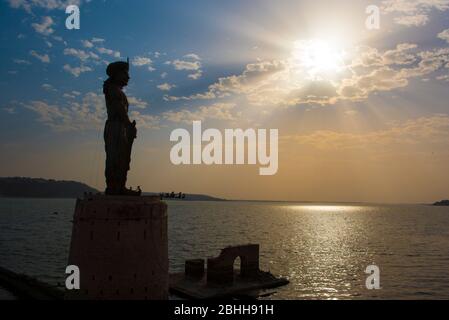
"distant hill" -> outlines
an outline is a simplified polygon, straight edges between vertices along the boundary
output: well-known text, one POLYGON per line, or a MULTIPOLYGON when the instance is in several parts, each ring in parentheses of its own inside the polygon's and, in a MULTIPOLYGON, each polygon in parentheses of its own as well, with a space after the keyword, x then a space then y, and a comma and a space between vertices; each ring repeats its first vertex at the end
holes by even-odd
POLYGON ((442 201, 434 203, 433 205, 436 206, 449 206, 449 200, 442 200, 442 201))
MULTIPOLYGON (((62 181, 50 180, 39 178, 14 177, 10 178, 0 178, 0 197, 23 198, 77 198, 82 197, 85 192, 98 193, 99 191, 83 183, 72 181, 62 181)), ((222 199, 206 195, 198 194, 186 194, 186 198, 181 201, 226 201, 222 199)), ((159 193, 144 193, 144 195, 159 195, 159 193)), ((171 199, 163 199, 166 200, 173 200, 171 199)))
POLYGON ((73 198, 82 197, 85 191, 86 192, 98 193, 96 189, 92 188, 85 184, 73 181, 60 181, 35 178, 14 177, 12 178, 0 178, 0 197, 36 198, 73 198))

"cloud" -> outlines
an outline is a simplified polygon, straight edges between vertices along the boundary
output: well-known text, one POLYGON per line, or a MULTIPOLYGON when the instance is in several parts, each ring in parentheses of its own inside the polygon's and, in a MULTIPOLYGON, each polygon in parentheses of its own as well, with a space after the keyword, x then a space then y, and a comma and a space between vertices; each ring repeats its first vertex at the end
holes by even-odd
POLYGON ((76 57, 82 61, 85 61, 91 58, 97 60, 99 60, 99 56, 92 52, 85 52, 87 51, 71 48, 67 48, 65 49, 64 50, 64 55, 67 55, 76 57))
POLYGON ((74 99, 77 97, 69 93, 64 93, 63 96, 65 98, 70 99, 74 99))
POLYGON ((115 51, 111 49, 109 49, 102 47, 97 48, 97 50, 99 53, 112 56, 116 58, 120 58, 121 56, 120 52, 119 51, 115 51))
POLYGON ((426 25, 429 20, 428 16, 424 14, 416 14, 418 15, 404 16, 397 17, 393 20, 396 24, 403 25, 408 27, 415 26, 415 27, 422 26, 426 25))
POLYGON ((176 59, 176 60, 173 61, 169 63, 174 66, 175 70, 197 70, 201 68, 201 63, 198 61, 188 61, 176 59))
POLYGON ((449 64, 449 48, 435 49, 424 51, 418 51, 418 45, 410 43, 399 43, 395 48, 382 51, 375 48, 364 46, 356 48, 349 56, 354 56, 353 60, 348 59, 335 76, 330 78, 324 77, 309 77, 307 68, 297 61, 295 57, 283 60, 261 61, 247 65, 244 71, 240 74, 219 78, 216 82, 209 86, 207 91, 186 96, 164 96, 165 101, 192 100, 230 98, 245 98, 250 105, 291 106, 309 103, 323 105, 335 104, 339 101, 345 100, 360 101, 366 99, 374 92, 388 91, 408 86, 410 79, 428 76, 449 64))
POLYGON ((17 64, 31 65, 31 62, 27 60, 19 59, 14 59, 13 62, 17 64))
POLYGON ((96 43, 101 43, 105 42, 105 39, 101 38, 99 38, 95 37, 91 39, 91 42, 96 43))
POLYGON ((63 96, 64 98, 73 99, 77 98, 76 97, 81 95, 81 93, 77 91, 70 91, 72 92, 64 93, 63 96))
POLYGON ((154 58, 158 59, 162 54, 163 53, 161 53, 157 51, 153 53, 154 58))
POLYGON ((193 80, 197 80, 202 77, 203 72, 201 69, 202 67, 201 60, 200 56, 194 53, 189 53, 191 54, 184 55, 182 60, 180 59, 176 59, 172 61, 166 61, 165 64, 173 66, 175 70, 180 71, 195 71, 195 72, 188 75, 188 78, 193 80))
POLYGON ((189 76, 187 77, 193 80, 199 80, 197 79, 201 78, 202 74, 202 72, 203 71, 199 70, 195 73, 187 75, 189 76))
MULTIPOLYGON (((63 106, 52 105, 44 101, 32 101, 28 104, 24 104, 25 108, 30 110, 37 114, 37 120, 56 131, 64 131, 97 130, 101 129, 104 125, 107 116, 105 103, 103 95, 92 92, 87 92, 82 98, 81 102, 73 101, 69 101, 63 106)), ((135 119, 139 127, 144 128, 157 128, 159 119, 157 116, 145 115, 137 111, 133 111, 129 115, 135 119)))
POLYGON ((404 87, 408 85, 407 77, 393 69, 389 67, 382 67, 371 72, 371 73, 353 77, 350 79, 345 79, 342 84, 342 85, 338 90, 339 95, 343 98, 356 100, 360 100, 368 97, 371 92, 380 91, 389 91, 396 88, 404 87))
POLYGON ((131 119, 135 119, 137 124, 138 129, 139 128, 146 129, 159 129, 160 117, 146 114, 143 114, 138 111, 131 111, 130 114, 131 119))
POLYGON ((106 116, 103 96, 89 91, 83 98, 81 103, 71 102, 67 105, 63 107, 48 104, 47 102, 41 101, 33 101, 24 106, 38 115, 38 121, 43 123, 48 126, 57 131, 73 131, 93 129, 97 129, 101 127, 106 116))
MULTIPOLYGON (((39 8, 49 10, 56 10, 54 9, 64 10, 69 5, 76 5, 80 6, 83 2, 80 0, 65 0, 67 1, 59 0, 7 0, 12 8, 23 9, 29 13, 31 13, 33 8, 39 8)), ((84 2, 89 2, 92 0, 88 0, 84 2)))
POLYGON ((379 67, 393 65, 408 65, 414 63, 417 59, 416 54, 409 52, 412 50, 417 48, 417 44, 406 43, 402 43, 397 45, 395 49, 387 50, 382 53, 378 49, 367 46, 363 46, 359 47, 356 51, 356 58, 352 62, 350 66, 351 68, 362 67, 379 67))
POLYGON ((146 57, 136 56, 132 61, 132 65, 134 66, 138 66, 138 67, 147 65, 151 65, 152 64, 152 60, 150 58, 146 57))
MULTIPOLYGON (((449 61, 449 47, 442 49, 435 49, 419 52, 412 55, 405 54, 403 51, 398 54, 389 55, 389 58, 395 57, 396 60, 386 59, 388 51, 382 58, 386 63, 366 73, 352 76, 352 78, 343 80, 341 85, 338 90, 339 94, 345 99, 347 98, 355 100, 359 100, 367 98, 370 93, 377 91, 389 91, 396 88, 406 87, 409 83, 409 79, 426 76, 444 67, 449 61), (417 61, 419 62, 406 67, 402 65, 411 63, 411 61, 417 61), (393 68, 392 64, 400 65, 400 68, 393 68)), ((407 50, 414 47, 411 45, 397 46, 407 50)))
POLYGON ((44 63, 50 63, 50 58, 47 53, 42 55, 31 49, 30 54, 31 55, 39 60, 44 63))
POLYGON ((284 62, 278 61, 266 61, 252 64, 248 64, 242 74, 219 78, 217 82, 209 86, 208 91, 206 92, 189 96, 179 97, 167 96, 165 99, 169 101, 188 100, 213 99, 231 94, 246 94, 253 97, 258 94, 260 94, 262 90, 266 89, 266 84, 271 81, 270 77, 285 70, 286 66, 284 62))
POLYGON ((88 48, 93 48, 94 46, 94 45, 91 41, 87 40, 81 40, 81 42, 83 46, 83 47, 88 48))
POLYGON ((148 103, 144 101, 134 97, 128 97, 128 102, 130 105, 131 106, 141 109, 145 109, 148 105, 148 103))
POLYGON ((67 44, 65 40, 64 42, 64 39, 60 36, 52 36, 53 39, 59 42, 63 42, 66 46, 67 44))
POLYGON ((201 93, 195 94, 188 96, 181 96, 181 97, 165 95, 164 98, 165 101, 169 101, 172 102, 184 100, 186 101, 195 100, 205 100, 214 99, 218 97, 212 92, 207 92, 205 93, 201 93))
POLYGON ((201 63, 200 61, 201 59, 197 54, 191 53, 184 56, 184 60, 176 59, 172 61, 166 61, 166 64, 171 65, 173 66, 175 70, 182 71, 180 70, 196 71, 201 69, 201 63))
POLYGON ((152 65, 153 61, 150 58, 141 56, 137 56, 131 61, 132 65, 137 67, 148 66, 148 70, 150 71, 154 71, 156 70, 152 65))
POLYGON ((415 55, 409 52, 409 51, 417 48, 418 46, 415 44, 407 43, 403 43, 397 45, 395 49, 391 50, 387 50, 382 56, 382 63, 385 65, 408 65, 414 63, 417 59, 415 55))
POLYGON ((48 16, 44 16, 46 17, 42 17, 42 21, 39 25, 38 23, 33 23, 32 26, 36 32, 45 36, 47 36, 51 35, 54 31, 55 30, 50 27, 55 24, 52 18, 48 16))
POLYGON ((56 89, 50 84, 43 84, 41 87, 45 90, 49 91, 53 91, 55 92, 58 90, 56 89))
POLYGON ((443 40, 447 42, 448 44, 449 42, 449 29, 447 29, 438 34, 438 38, 443 40))
POLYGON ((189 59, 193 60, 197 60, 198 61, 202 59, 199 56, 199 55, 192 53, 186 55, 183 57, 189 59))
POLYGON ((64 64, 63 70, 70 73, 75 77, 78 77, 83 73, 92 71, 92 68, 85 66, 82 65, 78 67, 72 67, 68 64, 66 64, 65 66, 64 64))
POLYGON ((171 89, 176 87, 176 85, 173 85, 168 83, 165 83, 158 85, 157 88, 162 91, 170 91, 171 89))
POLYGON ((177 123, 185 123, 190 124, 194 121, 199 120, 204 121, 208 119, 221 120, 235 120, 236 116, 232 114, 232 112, 236 105, 232 103, 216 103, 206 106, 202 106, 198 107, 195 111, 184 109, 177 111, 172 111, 164 112, 163 116, 166 120, 177 123))
POLYGON ((429 20, 429 15, 432 10, 447 11, 449 8, 449 0, 384 0, 382 3, 382 8, 384 12, 397 15, 398 16, 394 19, 395 23, 409 27, 412 26, 421 26, 426 25, 429 20))
POLYGON ((95 38, 95 37, 90 40, 81 40, 82 46, 85 48, 91 49, 95 47, 95 45, 101 43, 105 42, 105 39, 99 38, 95 38))

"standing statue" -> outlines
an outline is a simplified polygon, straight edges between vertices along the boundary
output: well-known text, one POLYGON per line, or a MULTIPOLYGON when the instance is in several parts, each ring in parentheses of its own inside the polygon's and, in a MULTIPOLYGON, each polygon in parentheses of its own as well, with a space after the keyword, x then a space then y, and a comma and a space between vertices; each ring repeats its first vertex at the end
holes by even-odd
POLYGON ((136 121, 131 122, 128 116, 128 110, 129 106, 128 101, 123 89, 128 84, 129 78, 129 62, 123 62, 119 61, 108 65, 106 72, 109 77, 104 83, 103 90, 105 97, 108 116, 105 127, 104 134, 106 157, 106 166, 105 170, 106 182, 107 187, 105 193, 108 195, 141 195, 140 187, 137 192, 126 188, 127 174, 130 168, 131 154, 132 147, 134 140, 137 136, 136 121))

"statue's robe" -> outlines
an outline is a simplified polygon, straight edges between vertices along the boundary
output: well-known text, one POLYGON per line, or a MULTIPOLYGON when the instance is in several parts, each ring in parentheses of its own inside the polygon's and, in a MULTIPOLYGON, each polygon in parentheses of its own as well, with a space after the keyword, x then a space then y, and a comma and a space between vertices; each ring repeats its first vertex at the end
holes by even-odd
POLYGON ((106 163, 105 172, 107 188, 105 194, 123 194, 126 189, 127 172, 129 171, 130 167, 131 154, 132 144, 136 136, 135 125, 129 122, 128 113, 129 104, 126 96, 120 86, 108 79, 104 84, 103 90, 105 97, 108 117, 104 131, 104 136, 106 156, 106 163))

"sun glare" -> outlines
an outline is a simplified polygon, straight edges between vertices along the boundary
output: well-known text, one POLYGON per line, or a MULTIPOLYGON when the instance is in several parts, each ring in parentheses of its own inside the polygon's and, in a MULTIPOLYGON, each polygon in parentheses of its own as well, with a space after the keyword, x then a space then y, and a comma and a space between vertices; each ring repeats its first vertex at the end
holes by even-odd
POLYGON ((315 76, 323 74, 335 74, 342 70, 344 65, 343 61, 344 55, 344 51, 340 49, 330 41, 325 41, 316 39, 314 40, 301 40, 295 42, 294 49, 292 57, 296 65, 305 69, 308 74, 312 76, 315 76))
POLYGON ((341 212, 351 212, 360 210, 361 207, 352 205, 299 205, 297 206, 293 206, 292 208, 300 211, 309 212, 334 213, 341 212))

